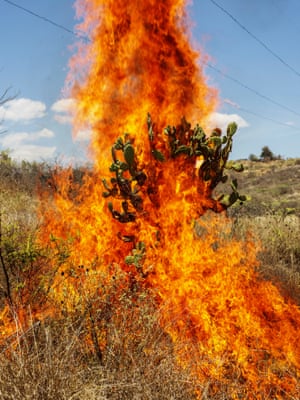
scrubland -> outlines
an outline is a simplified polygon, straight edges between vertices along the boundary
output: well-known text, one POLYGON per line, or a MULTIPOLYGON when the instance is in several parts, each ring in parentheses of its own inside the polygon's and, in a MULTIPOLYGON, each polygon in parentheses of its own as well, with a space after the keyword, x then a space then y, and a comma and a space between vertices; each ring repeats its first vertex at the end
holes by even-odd
MULTIPOLYGON (((237 372, 232 371, 232 378, 228 384, 207 381, 202 385, 190 373, 191 365, 182 366, 177 362, 175 344, 160 325, 161 311, 156 305, 154 295, 138 284, 132 291, 124 283, 124 273, 115 266, 114 282, 106 286, 102 304, 91 298, 91 307, 98 307, 92 318, 87 312, 62 312, 58 317, 34 318, 25 327, 16 312, 13 320, 14 332, 1 341, 0 354, 0 399, 11 400, 38 399, 52 400, 135 399, 163 400, 178 399, 230 399, 230 385, 236 388, 237 398, 247 398, 237 372), (105 332, 104 346, 100 346, 93 334, 98 333, 100 320, 105 332)), ((238 176, 240 191, 252 198, 243 205, 236 205, 228 212, 232 222, 232 236, 241 239, 248 235, 258 245, 259 271, 263 279, 270 280, 279 287, 283 295, 300 304, 300 159, 265 162, 245 162, 245 172, 238 176)), ((1 190, 0 195, 1 218, 0 235, 0 310, 9 303, 12 311, 23 307, 30 316, 32 306, 30 301, 41 294, 37 291, 26 297, 26 303, 22 305, 25 280, 47 265, 47 253, 35 243, 35 239, 40 223, 35 212, 39 200, 36 191, 37 185, 47 185, 47 174, 51 173, 51 166, 25 162, 18 164, 12 161, 6 153, 2 153, 0 161, 1 190)), ((182 341, 176 344, 184 349, 184 334, 182 341)), ((0 331, 7 328, 2 324, 0 331)))

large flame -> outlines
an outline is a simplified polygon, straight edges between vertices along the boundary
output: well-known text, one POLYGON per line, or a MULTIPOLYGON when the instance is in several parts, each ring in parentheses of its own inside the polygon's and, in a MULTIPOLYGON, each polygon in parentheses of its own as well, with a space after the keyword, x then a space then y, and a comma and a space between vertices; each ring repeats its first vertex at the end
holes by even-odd
POLYGON ((52 181, 52 197, 45 193, 42 212, 44 224, 40 237, 40 242, 58 250, 59 259, 54 259, 53 270, 43 276, 49 286, 48 293, 54 303, 71 311, 83 305, 85 299, 99 296, 100 282, 104 283, 116 262, 126 273, 129 280, 133 277, 152 289, 164 311, 162 325, 175 342, 185 343, 177 354, 180 365, 194 365, 193 372, 200 382, 211 382, 211 394, 216 393, 221 385, 234 378, 235 382, 228 393, 229 398, 239 398, 235 383, 245 386, 244 398, 291 398, 298 393, 297 381, 300 370, 300 347, 298 336, 300 325, 300 313, 297 306, 282 297, 277 288, 270 283, 262 280, 255 271, 257 264, 255 245, 250 241, 240 242, 233 237, 230 228, 230 221, 222 214, 207 213, 199 219, 209 208, 220 212, 212 205, 212 192, 198 185, 195 165, 188 158, 168 159, 163 163, 153 159, 149 145, 146 121, 149 112, 156 124, 157 146, 166 149, 161 131, 168 124, 176 126, 184 115, 190 121, 205 124, 206 119, 217 103, 216 91, 208 87, 198 62, 202 56, 189 45, 188 22, 184 0, 76 0, 77 14, 85 19, 79 28, 91 36, 91 41, 80 45, 78 53, 71 61, 72 94, 76 100, 75 131, 88 127, 92 132, 91 150, 94 156, 95 170, 86 173, 78 188, 72 181, 72 172, 58 170, 52 181), (113 218, 102 195, 103 191, 102 178, 109 177, 108 168, 111 163, 111 145, 126 132, 130 134, 147 177, 156 183, 156 192, 146 196, 143 210, 134 221, 124 224, 113 218), (146 244, 140 265, 125 263, 124 259, 130 254, 137 240, 146 244))
POLYGON ((83 47, 79 53, 72 61, 71 79, 78 77, 79 81, 72 91, 78 102, 76 118, 76 126, 91 127, 94 133, 92 147, 96 155, 95 160, 98 168, 103 169, 103 155, 118 135, 128 132, 135 133, 137 142, 145 143, 143 134, 145 117, 149 111, 161 130, 167 124, 177 124, 182 116, 188 117, 190 122, 201 122, 212 110, 216 102, 215 91, 207 86, 198 64, 199 54, 192 49, 188 41, 187 20, 183 0, 153 1, 133 1, 94 0, 90 1, 76 1, 76 8, 79 15, 86 19, 80 28, 91 32, 91 43, 83 47), (82 77, 82 70, 89 72, 82 77))

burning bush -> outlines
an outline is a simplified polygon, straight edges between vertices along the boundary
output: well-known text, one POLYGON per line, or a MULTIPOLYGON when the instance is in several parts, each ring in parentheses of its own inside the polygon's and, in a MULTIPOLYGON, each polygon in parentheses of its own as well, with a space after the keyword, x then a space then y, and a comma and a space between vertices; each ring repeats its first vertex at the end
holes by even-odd
MULTIPOLYGON (((113 370, 132 384, 133 379, 124 374, 124 366, 143 382, 142 389, 123 388, 129 399, 135 394, 151 398, 170 398, 168 390, 156 394, 153 374, 146 364, 156 366, 162 378, 166 376, 163 365, 168 356, 177 373, 190 375, 193 389, 188 385, 186 394, 200 398, 219 398, 225 394, 229 399, 240 398, 254 399, 299 397, 300 345, 298 339, 300 311, 292 301, 284 298, 272 283, 262 280, 257 273, 257 245, 249 239, 238 240, 231 235, 231 222, 222 211, 237 201, 246 200, 238 193, 236 180, 231 183, 231 193, 214 197, 217 185, 226 181, 225 171, 236 127, 233 122, 223 137, 218 129, 208 136, 202 128, 216 103, 216 91, 208 87, 197 61, 199 54, 189 46, 187 30, 188 26, 183 0, 160 2, 150 0, 77 0, 77 9, 85 18, 82 28, 91 33, 91 41, 80 45, 79 52, 71 62, 73 82, 72 95, 77 99, 74 125, 77 130, 88 125, 92 132, 91 148, 94 156, 94 169, 81 176, 81 183, 74 182, 72 170, 57 169, 51 178, 49 190, 42 193, 40 216, 42 224, 37 243, 48 253, 47 262, 26 280, 22 292, 30 308, 6 306, 1 316, 5 328, 2 332, 2 343, 12 340, 16 324, 27 332, 32 321, 72 319, 79 322, 83 328, 78 335, 85 354, 92 352, 101 368, 114 360, 113 370), (193 129, 183 116, 197 125, 193 129)), ((179 393, 175 374, 171 378, 177 398, 183 398, 179 393)), ((118 388, 113 387, 107 394, 118 399, 118 388)), ((230 164, 236 170, 242 170, 242 165, 230 164)))

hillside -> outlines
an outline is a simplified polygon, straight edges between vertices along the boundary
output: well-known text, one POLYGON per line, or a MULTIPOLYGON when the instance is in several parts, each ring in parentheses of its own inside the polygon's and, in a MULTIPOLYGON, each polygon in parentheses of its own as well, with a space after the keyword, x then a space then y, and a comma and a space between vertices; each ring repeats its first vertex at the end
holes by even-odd
POLYGON ((278 160, 266 162, 258 161, 241 160, 245 170, 241 173, 230 173, 230 176, 238 179, 239 192, 252 198, 242 206, 236 205, 230 212, 231 215, 239 214, 237 215, 258 216, 277 213, 284 214, 294 214, 300 216, 300 159, 290 159, 286 160, 278 160))
POLYGON ((244 171, 240 173, 230 173, 229 177, 238 179, 238 189, 241 194, 247 195, 250 199, 242 205, 236 203, 228 211, 229 216, 233 217, 233 230, 238 238, 245 237, 250 234, 257 248, 260 262, 259 272, 262 276, 276 284, 282 291, 286 295, 293 298, 300 305, 300 248, 299 244, 300 230, 300 158, 296 159, 280 160, 265 162, 260 161, 238 160, 244 165, 244 171))

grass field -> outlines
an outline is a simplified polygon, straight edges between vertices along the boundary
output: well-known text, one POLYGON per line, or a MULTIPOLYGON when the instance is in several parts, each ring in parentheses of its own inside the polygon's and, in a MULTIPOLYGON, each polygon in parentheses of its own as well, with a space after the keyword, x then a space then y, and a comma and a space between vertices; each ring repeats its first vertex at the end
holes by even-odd
MULTIPOLYGON (((175 343, 162 327, 162 311, 156 304, 155 294, 139 284, 129 290, 124 272, 115 265, 114 279, 106 283, 101 300, 94 298, 87 299, 84 307, 71 312, 63 307, 55 317, 49 312, 45 317, 37 318, 37 305, 46 310, 47 294, 45 288, 35 287, 43 272, 47 270, 49 252, 36 244, 35 237, 41 225, 35 213, 39 200, 35 190, 38 181, 44 185, 49 171, 49 166, 25 163, 17 164, 3 154, 0 163, 1 191, 0 196, 1 217, 0 238, 0 307, 9 304, 10 320, 12 324, 10 334, 3 335, 0 344, 0 399, 11 400, 36 399, 54 400, 147 399, 151 400, 176 399, 253 399, 237 367, 229 366, 227 379, 198 381, 193 372, 195 359, 187 357, 190 361, 183 365, 178 360, 177 354, 196 352, 196 348, 188 348, 183 334, 182 340, 175 343), (23 309, 27 317, 26 324, 20 317, 19 309, 23 309)), ((283 296, 300 304, 300 159, 265 162, 255 162, 245 161, 245 172, 238 175, 240 191, 252 198, 242 206, 236 205, 229 211, 232 237, 243 240, 250 235, 253 243, 258 243, 259 273, 263 279, 272 281, 280 290, 283 296)), ((294 397, 270 391, 270 399, 300 399, 299 382, 294 397)), ((1 319, 0 331, 5 332, 5 318, 1 319)), ((59 264, 62 253, 61 248, 56 256, 59 264)))

